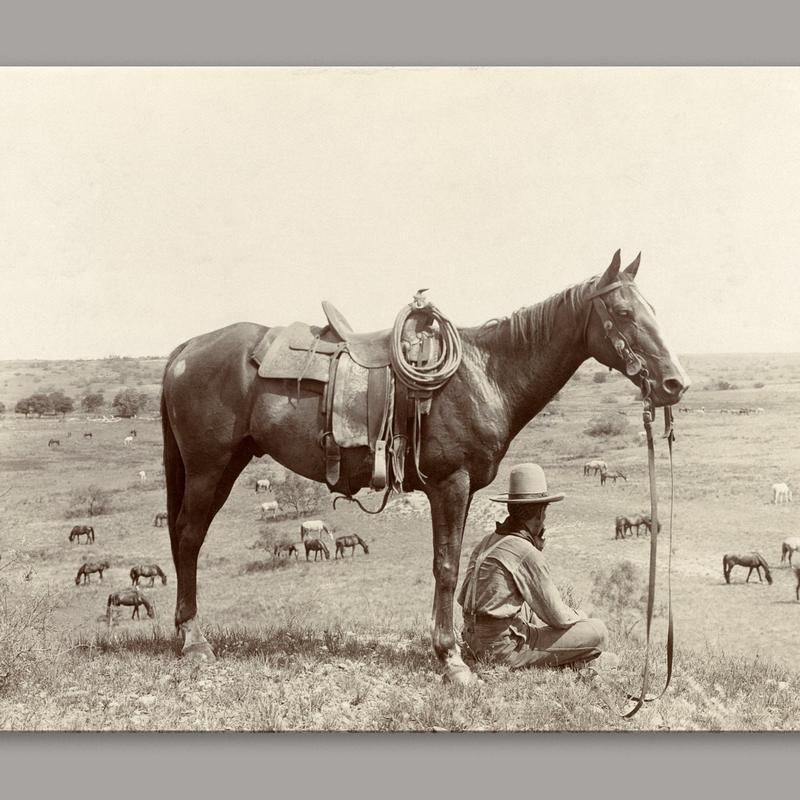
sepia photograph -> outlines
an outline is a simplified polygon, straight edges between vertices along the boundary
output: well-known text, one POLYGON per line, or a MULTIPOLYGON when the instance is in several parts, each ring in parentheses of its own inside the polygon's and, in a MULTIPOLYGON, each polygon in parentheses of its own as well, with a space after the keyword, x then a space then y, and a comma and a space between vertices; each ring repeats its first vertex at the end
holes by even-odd
POLYGON ((800 251, 800 69, 769 67, 2 67, 0 73, 1 267, 5 308, 0 360, 0 731, 361 731, 374 732, 797 731, 800 725, 797 631, 800 620, 800 452, 800 288, 794 259, 800 251))

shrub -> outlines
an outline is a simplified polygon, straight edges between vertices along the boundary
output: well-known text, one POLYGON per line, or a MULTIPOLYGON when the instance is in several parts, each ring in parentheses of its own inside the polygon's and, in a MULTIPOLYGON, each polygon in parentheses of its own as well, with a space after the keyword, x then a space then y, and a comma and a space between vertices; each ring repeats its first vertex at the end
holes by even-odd
POLYGON ((285 480, 274 486, 274 495, 281 508, 294 510, 296 517, 316 511, 323 503, 328 495, 327 489, 321 484, 304 478, 294 473, 289 472, 285 480))
POLYGON ((647 589, 644 571, 631 561, 626 560, 613 566, 610 570, 601 570, 594 574, 592 596, 596 604, 606 609, 617 628, 627 636, 641 619, 641 615, 647 604, 647 589))
POLYGON ((604 383, 607 381, 608 373, 605 371, 594 372, 593 379, 593 383, 604 383))
POLYGON ((86 487, 74 490, 70 497, 70 506, 66 513, 66 519, 85 516, 93 517, 110 513, 111 507, 110 493, 96 485, 90 485, 86 487))
POLYGON ((607 436, 618 436, 625 433, 629 423, 627 417, 619 414, 611 414, 609 413, 592 418, 587 429, 585 429, 585 433, 592 437, 607 436))
POLYGON ((766 385, 764 383, 759 381, 760 382, 755 382, 753 385, 754 388, 762 388, 766 385))

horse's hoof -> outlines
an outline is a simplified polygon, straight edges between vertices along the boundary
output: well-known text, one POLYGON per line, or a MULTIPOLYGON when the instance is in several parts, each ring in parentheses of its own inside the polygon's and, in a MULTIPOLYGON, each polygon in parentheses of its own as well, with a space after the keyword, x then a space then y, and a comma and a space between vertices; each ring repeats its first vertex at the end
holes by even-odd
POLYGON ((446 668, 442 678, 443 683, 460 686, 466 686, 476 684, 479 680, 476 675, 465 665, 454 665, 446 668))
POLYGON ((216 660, 215 654, 210 646, 207 642, 197 642, 184 647, 182 651, 182 657, 188 660, 205 662, 204 661, 212 662, 216 660))

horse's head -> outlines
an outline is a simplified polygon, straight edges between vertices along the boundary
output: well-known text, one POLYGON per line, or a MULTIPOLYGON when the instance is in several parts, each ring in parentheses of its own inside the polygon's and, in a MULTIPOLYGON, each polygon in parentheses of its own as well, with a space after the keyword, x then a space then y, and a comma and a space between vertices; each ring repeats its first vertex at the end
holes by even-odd
POLYGON ((369 554, 369 547, 366 542, 362 542, 363 548, 365 554, 369 554))
POLYGON ((585 342, 589 355, 605 365, 618 370, 641 388, 645 380, 648 393, 657 407, 676 404, 690 385, 690 379, 664 340, 656 320, 653 309, 640 293, 634 281, 640 263, 640 255, 627 267, 620 272, 620 251, 617 251, 606 271, 594 284, 588 296, 591 303, 585 327, 585 342))

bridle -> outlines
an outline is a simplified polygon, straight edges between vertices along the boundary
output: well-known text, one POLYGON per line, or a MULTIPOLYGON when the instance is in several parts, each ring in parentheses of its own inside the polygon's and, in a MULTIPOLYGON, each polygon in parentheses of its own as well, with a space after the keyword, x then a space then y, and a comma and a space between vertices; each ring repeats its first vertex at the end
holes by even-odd
POLYGON ((626 375, 630 377, 638 376, 643 408, 643 422, 647 440, 649 483, 651 503, 651 533, 648 591, 646 615, 646 646, 641 689, 638 695, 625 692, 627 699, 634 703, 634 707, 624 713, 617 710, 613 704, 609 703, 623 718, 631 719, 644 704, 661 698, 670 684, 673 666, 674 642, 671 584, 672 528, 674 496, 674 480, 672 447, 675 437, 672 411, 670 406, 664 406, 664 417, 665 427, 663 436, 668 442, 671 487, 669 529, 668 573, 668 626, 666 650, 667 660, 667 673, 664 687, 658 695, 647 695, 649 676, 651 626, 654 606, 658 535, 658 502, 655 477, 655 460, 652 427, 655 417, 655 405, 651 395, 651 386, 645 360, 635 352, 612 318, 602 296, 622 286, 622 281, 616 281, 592 291, 587 298, 592 301, 584 325, 583 338, 585 342, 592 311, 597 313, 602 322, 606 337, 623 362, 626 375))

